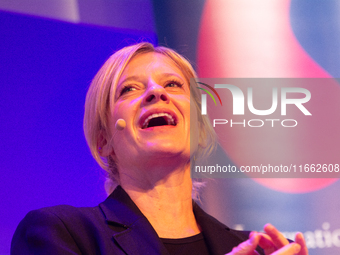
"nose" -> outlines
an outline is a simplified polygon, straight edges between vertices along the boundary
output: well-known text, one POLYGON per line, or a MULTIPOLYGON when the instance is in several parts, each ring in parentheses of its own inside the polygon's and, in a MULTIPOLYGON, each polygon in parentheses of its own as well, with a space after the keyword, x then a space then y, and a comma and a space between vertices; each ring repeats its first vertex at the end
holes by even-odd
POLYGON ((150 86, 146 92, 146 94, 143 100, 145 104, 155 103, 161 101, 168 103, 170 99, 168 94, 167 93, 167 92, 163 86, 154 83, 150 85, 150 86))

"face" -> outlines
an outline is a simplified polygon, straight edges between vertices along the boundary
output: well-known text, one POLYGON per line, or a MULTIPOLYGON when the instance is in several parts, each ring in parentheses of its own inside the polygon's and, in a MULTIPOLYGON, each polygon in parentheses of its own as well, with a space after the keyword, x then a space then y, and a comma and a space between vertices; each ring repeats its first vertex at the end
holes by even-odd
POLYGON ((109 119, 110 125, 110 132, 113 137, 111 140, 114 158, 117 162, 119 167, 129 168, 145 161, 156 163, 160 160, 165 163, 167 159, 173 160, 175 158, 179 160, 189 161, 190 155, 190 92, 189 85, 182 72, 170 59, 163 55, 158 53, 146 53, 137 56, 132 59, 124 70, 118 82, 114 98, 115 103, 109 119), (116 121, 121 118, 125 120, 126 126, 123 130, 119 131, 114 128, 116 121))

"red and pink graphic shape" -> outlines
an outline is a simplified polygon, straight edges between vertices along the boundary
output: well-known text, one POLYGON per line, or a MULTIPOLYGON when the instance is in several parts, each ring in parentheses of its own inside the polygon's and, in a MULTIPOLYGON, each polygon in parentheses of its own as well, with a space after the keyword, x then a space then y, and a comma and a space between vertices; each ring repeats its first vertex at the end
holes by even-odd
MULTIPOLYGON (((260 1, 234 0, 225 1, 221 0, 207 1, 204 9, 200 31, 198 49, 198 55, 199 77, 248 78, 330 78, 329 74, 318 65, 306 52, 297 41, 290 26, 289 13, 290 1, 280 1, 264 0, 260 1)), ((299 121, 299 133, 289 131, 277 133, 277 129, 249 129, 245 132, 239 129, 227 129, 223 127, 216 127, 215 129, 220 137, 220 144, 236 165, 261 164, 271 158, 271 162, 278 164, 289 164, 293 162, 300 162, 301 164, 324 163, 331 159, 338 158, 339 150, 337 146, 340 142, 338 131, 340 127, 340 121, 338 116, 333 116, 334 108, 340 109, 339 105, 330 105, 329 102, 336 102, 340 97, 340 86, 335 82, 331 82, 326 86, 311 86, 309 89, 312 95, 312 99, 308 106, 308 110, 313 114, 313 118, 306 118, 297 112, 292 116, 299 121)), ((260 184, 278 191, 296 193, 309 192, 321 189, 335 182, 338 179, 256 179, 260 184)), ((208 111, 211 119, 223 117, 233 118, 231 110, 227 104, 217 108, 208 99, 208 111)), ((228 91, 218 90, 221 97, 228 98, 228 91)))

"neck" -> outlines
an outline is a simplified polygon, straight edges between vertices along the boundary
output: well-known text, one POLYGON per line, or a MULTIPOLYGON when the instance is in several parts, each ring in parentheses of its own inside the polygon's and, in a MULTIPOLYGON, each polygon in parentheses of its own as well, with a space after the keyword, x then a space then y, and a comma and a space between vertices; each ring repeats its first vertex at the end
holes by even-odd
POLYGON ((138 175, 143 178, 131 178, 131 176, 121 175, 121 185, 141 211, 149 221, 159 236, 165 238, 182 238, 194 235, 200 232, 199 228, 194 217, 191 194, 192 190, 192 182, 190 176, 190 167, 189 164, 183 169, 174 170, 161 178, 159 176, 163 169, 144 171, 138 175), (157 173, 157 177, 152 173, 157 173))

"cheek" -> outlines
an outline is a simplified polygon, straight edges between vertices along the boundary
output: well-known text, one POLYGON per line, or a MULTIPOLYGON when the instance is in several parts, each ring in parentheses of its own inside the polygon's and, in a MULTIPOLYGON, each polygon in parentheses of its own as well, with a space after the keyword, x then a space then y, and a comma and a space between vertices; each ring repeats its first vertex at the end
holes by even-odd
POLYGON ((121 160, 125 160, 126 156, 133 152, 133 150, 136 138, 136 134, 133 123, 132 113, 132 109, 127 107, 126 104, 121 104, 116 107, 113 116, 113 120, 111 123, 113 131, 113 135, 112 144, 115 154, 116 160, 120 161, 121 160), (122 129, 117 129, 116 124, 118 119, 123 119, 125 123, 125 127, 122 129))
POLYGON ((117 130, 117 138, 115 138, 118 144, 127 144, 134 143, 137 139, 138 118, 140 111, 140 97, 132 100, 126 100, 116 103, 113 113, 112 117, 113 121, 113 126, 114 130, 117 130), (114 127, 118 119, 123 119, 125 122, 125 128, 121 130, 118 130, 114 127))
POLYGON ((190 112, 191 99, 190 97, 185 95, 181 95, 174 98, 174 103, 179 109, 179 110, 183 112, 183 115, 186 112, 190 112))
POLYGON ((112 112, 112 117, 115 121, 116 120, 120 118, 124 119, 127 123, 126 124, 132 125, 131 120, 133 120, 136 115, 139 108, 139 99, 134 99, 136 100, 133 100, 118 102, 115 104, 113 114, 112 112))

